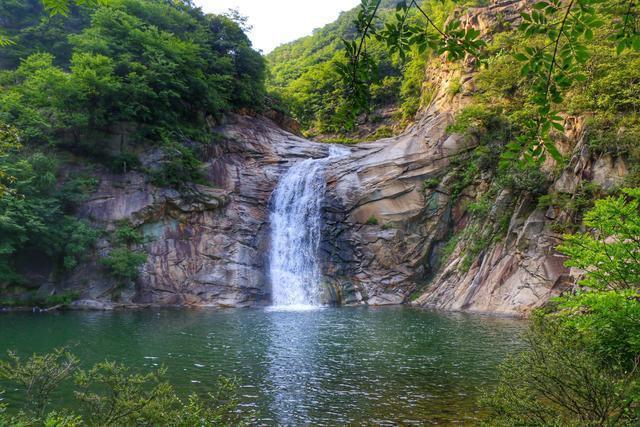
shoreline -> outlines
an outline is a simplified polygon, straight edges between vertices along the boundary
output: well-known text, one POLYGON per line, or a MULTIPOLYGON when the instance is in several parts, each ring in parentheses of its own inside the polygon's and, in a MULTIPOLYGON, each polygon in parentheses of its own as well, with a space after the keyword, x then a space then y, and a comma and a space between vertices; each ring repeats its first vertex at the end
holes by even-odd
MULTIPOLYGON (((78 300, 68 304, 60 304, 49 307, 30 306, 8 307, 4 307, 0 306, 0 316, 5 313, 14 313, 18 312, 27 313, 58 313, 68 311, 116 312, 131 311, 138 311, 163 309, 176 310, 200 310, 211 309, 218 310, 241 309, 264 309, 270 306, 266 304, 248 305, 239 306, 223 305, 206 305, 184 304, 171 305, 149 304, 117 303, 111 303, 94 300, 78 300)), ((524 320, 528 319, 530 313, 510 313, 481 311, 459 310, 444 310, 436 307, 424 306, 420 306, 410 303, 404 303, 400 304, 376 305, 363 304, 335 306, 323 306, 323 308, 353 308, 353 307, 374 309, 392 307, 401 307, 419 310, 453 314, 457 313, 470 315, 500 318, 520 319, 524 320)))

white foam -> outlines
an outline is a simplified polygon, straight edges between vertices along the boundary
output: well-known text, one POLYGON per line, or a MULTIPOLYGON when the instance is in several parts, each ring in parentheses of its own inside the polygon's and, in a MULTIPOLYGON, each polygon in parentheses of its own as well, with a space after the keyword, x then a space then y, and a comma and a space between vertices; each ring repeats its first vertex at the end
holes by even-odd
POLYGON ((274 305, 265 307, 265 311, 270 312, 302 312, 323 310, 326 306, 319 305, 299 304, 292 304, 288 305, 274 305))

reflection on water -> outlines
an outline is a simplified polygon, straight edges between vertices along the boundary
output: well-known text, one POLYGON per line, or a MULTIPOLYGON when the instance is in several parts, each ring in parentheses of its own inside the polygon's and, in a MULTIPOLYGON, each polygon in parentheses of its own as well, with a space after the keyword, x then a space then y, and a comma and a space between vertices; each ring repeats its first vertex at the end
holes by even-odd
POLYGON ((317 389, 316 383, 322 374, 322 358, 317 357, 320 351, 317 347, 318 331, 318 323, 309 319, 318 313, 307 311, 290 311, 275 311, 269 316, 270 324, 269 344, 267 354, 269 362, 269 371, 265 380, 267 388, 271 390, 270 397, 270 407, 272 415, 279 423, 291 422, 295 420, 309 420, 308 409, 316 404, 310 389, 317 389))
POLYGON ((523 321, 461 314, 446 314, 399 307, 389 308, 324 308, 310 311, 238 310, 216 311, 194 310, 169 310, 111 313, 68 313, 53 315, 16 313, 0 315, 0 352, 16 348, 21 354, 49 351, 56 346, 67 345, 87 364, 106 359, 121 361, 138 368, 168 367, 171 382, 183 393, 211 391, 219 375, 235 376, 241 385, 243 408, 257 410, 260 423, 293 425, 308 424, 376 423, 381 424, 474 423, 479 416, 475 403, 479 388, 495 382, 497 364, 508 353, 521 347, 519 339, 525 325, 523 321))

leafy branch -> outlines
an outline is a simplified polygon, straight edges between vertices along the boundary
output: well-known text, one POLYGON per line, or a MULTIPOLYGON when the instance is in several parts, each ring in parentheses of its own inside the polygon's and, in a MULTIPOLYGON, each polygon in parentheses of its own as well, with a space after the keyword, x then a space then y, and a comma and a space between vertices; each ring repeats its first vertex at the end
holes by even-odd
MULTIPOLYGON (((522 133, 507 145, 501 159, 502 165, 518 160, 528 163, 540 164, 549 156, 560 163, 563 159, 552 138, 551 130, 564 132, 564 120, 557 109, 574 83, 587 80, 583 68, 592 55, 586 44, 594 38, 595 31, 604 26, 606 17, 613 20, 614 34, 609 38, 615 41, 618 55, 628 49, 640 50, 638 0, 609 1, 601 0, 542 0, 534 4, 529 11, 522 13, 519 30, 529 42, 524 49, 513 54, 514 58, 522 63, 521 75, 527 77, 531 94, 530 100, 535 107, 536 115, 526 123, 522 133)), ((479 38, 480 32, 472 28, 462 29, 460 20, 450 20, 441 30, 432 18, 416 0, 404 0, 397 3, 395 22, 386 23, 381 30, 367 27, 367 32, 359 34, 364 39, 374 33, 375 37, 386 43, 390 53, 398 55, 403 60, 413 47, 421 55, 429 48, 437 55, 445 54, 448 60, 459 60, 469 55, 482 60, 482 49, 484 42, 479 38), (407 24, 410 11, 415 9, 426 21, 426 25, 407 24)), ((352 56, 352 67, 360 72, 348 74, 341 73, 348 97, 356 97, 355 105, 365 110, 368 100, 367 71, 375 68, 370 65, 359 67, 357 56, 352 56)), ((371 10, 369 2, 363 1, 362 10, 371 10)), ((377 6, 372 14, 379 12, 377 6)), ((375 16, 367 15, 372 21, 375 16)))
MULTIPOLYGON (((61 15, 66 16, 69 14, 71 5, 74 3, 79 6, 83 6, 95 7, 108 5, 111 0, 42 0, 43 7, 48 12, 50 16, 61 15)), ((1 34, 0 35, 0 48, 10 46, 16 43, 10 38, 1 34)))
POLYGON ((11 39, 5 36, 1 35, 0 36, 0 47, 4 47, 15 44, 11 39))
POLYGON ((590 55, 585 43, 593 38, 595 30, 605 24, 598 16, 597 9, 593 6, 601 0, 549 0, 536 3, 530 12, 521 13, 522 21, 519 30, 533 42, 522 51, 514 54, 515 59, 523 63, 520 74, 529 77, 533 94, 531 99, 536 108, 537 116, 514 142, 510 143, 502 157, 502 162, 507 163, 519 158, 527 162, 541 163, 548 153, 555 161, 562 162, 563 158, 557 149, 550 135, 551 130, 564 131, 563 118, 552 107, 563 102, 566 91, 577 81, 587 80, 582 70, 590 55), (550 42, 542 46, 536 46, 538 39, 543 37, 550 42))
POLYGON ((377 64, 366 52, 366 40, 372 37, 384 42, 391 53, 397 53, 404 62, 412 46, 416 47, 419 53, 423 53, 428 49, 432 49, 437 55, 446 54, 449 60, 460 60, 468 54, 480 58, 480 50, 485 44, 479 37, 480 31, 473 28, 462 28, 461 20, 450 20, 442 30, 416 0, 398 2, 396 6, 395 21, 385 24, 383 28, 378 29, 374 24, 380 10, 381 0, 362 0, 360 11, 354 23, 358 31, 358 37, 353 40, 344 40, 346 63, 336 63, 336 70, 341 77, 345 90, 345 95, 352 117, 368 110, 370 98, 369 86, 375 75, 377 64), (426 19, 428 25, 407 24, 411 10, 415 10, 426 19))
POLYGON ((346 63, 336 62, 335 67, 345 84, 345 97, 347 101, 347 107, 343 113, 345 122, 353 123, 356 115, 363 111, 367 111, 370 103, 369 83, 376 73, 376 64, 366 50, 366 42, 375 32, 374 22, 382 0, 362 0, 362 4, 357 18, 354 22, 360 35, 359 40, 342 40, 345 49, 346 63))

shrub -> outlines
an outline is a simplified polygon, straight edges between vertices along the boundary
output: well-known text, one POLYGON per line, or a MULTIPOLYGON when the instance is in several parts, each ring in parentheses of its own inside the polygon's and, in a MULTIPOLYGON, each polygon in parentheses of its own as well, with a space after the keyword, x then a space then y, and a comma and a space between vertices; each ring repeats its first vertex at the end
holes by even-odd
POLYGON ((627 290, 620 292, 609 290, 600 292, 590 291, 583 291, 571 296, 560 298, 554 302, 557 313, 552 313, 565 329, 578 334, 582 337, 583 345, 595 353, 607 364, 614 366, 622 366, 629 370, 634 370, 636 359, 640 353, 640 304, 636 290, 627 290))
MULTIPOLYGON (((585 343, 582 335, 550 317, 538 314, 534 319, 532 328, 526 338, 528 349, 508 359, 500 369, 500 385, 493 393, 484 397, 481 401, 490 411, 487 425, 498 426, 531 425, 547 426, 558 425, 594 426, 611 425, 628 426, 635 425, 640 419, 633 409, 635 391, 639 384, 638 374, 619 365, 607 364, 585 343)), ((636 318, 635 329, 640 326, 636 318)))
POLYGON ((63 271, 71 271, 77 266, 79 262, 88 256, 88 249, 93 247, 100 233, 86 223, 68 216, 62 225, 62 234, 67 238, 59 243, 63 248, 52 253, 53 256, 56 252, 62 253, 62 261, 63 271))
POLYGON ((65 349, 57 349, 49 354, 39 355, 35 354, 24 361, 12 352, 7 359, 0 361, 0 380, 10 383, 16 390, 22 394, 16 416, 10 417, 7 413, 7 405, 0 402, 0 425, 73 427, 83 425, 159 425, 184 426, 243 425, 248 419, 248 415, 239 414, 238 386, 236 382, 227 378, 219 378, 216 390, 203 399, 193 394, 186 399, 179 397, 172 386, 165 380, 166 372, 164 368, 144 374, 132 373, 127 366, 108 361, 98 363, 88 370, 79 369, 79 360, 65 349), (73 410, 60 408, 55 411, 48 411, 53 395, 63 387, 69 388, 72 378, 75 385, 74 395, 79 405, 73 405, 73 410))
POLYGON ((473 162, 467 162, 467 166, 462 169, 456 169, 455 176, 453 180, 453 184, 450 192, 451 198, 452 203, 456 201, 463 190, 473 183, 478 175, 479 169, 477 163, 473 162))
POLYGON ((392 137, 394 134, 393 129, 389 126, 380 126, 375 132, 372 136, 371 139, 380 139, 392 137))
POLYGON ((373 215, 367 219, 367 220, 365 224, 368 225, 378 225, 379 223, 378 218, 373 215))
POLYGON ((152 182, 158 186, 166 186, 180 189, 187 184, 192 183, 204 183, 204 178, 202 172, 202 163, 196 156, 192 149, 175 142, 166 142, 163 148, 165 155, 160 168, 152 172, 152 182))
POLYGON ((456 116, 453 124, 452 124, 447 127, 447 131, 451 133, 472 134, 477 134, 486 133, 489 127, 493 125, 497 117, 496 112, 491 108, 482 104, 473 104, 462 109, 456 116))
POLYGON ((117 228, 114 233, 116 243, 123 245, 129 246, 143 243, 144 239, 142 235, 138 230, 134 228, 128 223, 122 223, 117 228))
POLYGON ((0 360, 0 379, 13 383, 24 393, 29 403, 25 408, 29 414, 38 417, 43 417, 48 406, 51 402, 52 395, 60 384, 72 376, 79 363, 77 358, 64 349, 56 349, 52 353, 32 356, 24 362, 17 354, 9 351, 7 360, 0 360))
POLYGON ((463 88, 463 87, 462 83, 458 80, 452 82, 451 83, 447 89, 449 96, 452 98, 461 93, 463 88))
POLYGON ((578 267, 585 272, 585 279, 578 283, 583 287, 556 300, 546 308, 537 312, 526 340, 530 348, 505 362, 501 371, 500 384, 495 392, 486 396, 483 401, 490 411, 489 425, 526 425, 635 426, 640 423, 640 374, 638 367, 640 360, 640 266, 636 255, 640 252, 640 189, 627 189, 619 196, 596 201, 594 208, 585 214, 584 223, 589 231, 573 235, 567 235, 559 250, 570 257, 565 265, 578 267))
POLYGON ((0 198, 0 259, 0 283, 9 285, 21 283, 23 279, 15 271, 14 262, 29 250, 38 249, 51 260, 58 274, 72 270, 90 250, 99 234, 93 227, 71 215, 76 206, 94 186, 96 181, 93 177, 82 175, 69 178, 65 185, 59 186, 60 167, 55 155, 39 151, 24 151, 12 151, 9 155, 0 156, 0 169, 14 178, 7 183, 7 190, 0 198))
POLYGON ((110 170, 115 173, 125 174, 129 171, 134 170, 139 168, 141 164, 139 158, 135 154, 123 152, 113 157, 110 160, 110 170))
POLYGON ((566 264, 573 267, 577 267, 586 271, 585 278, 580 283, 591 288, 600 289, 625 289, 637 287, 640 282, 640 261, 637 255, 640 251, 640 243, 638 239, 640 232, 640 189, 625 189, 623 195, 616 197, 609 197, 595 202, 595 207, 585 214, 584 222, 590 231, 573 235, 564 235, 565 241, 558 249, 570 257, 566 264))
POLYGON ((492 206, 492 201, 487 197, 482 197, 481 199, 471 203, 467 207, 467 212, 470 214, 479 218, 485 218, 489 212, 492 206))
POLYGON ((115 278, 122 282, 128 282, 136 279, 139 275, 141 266, 145 263, 147 258, 146 254, 136 252, 124 247, 120 247, 112 250, 105 258, 101 259, 101 262, 115 278))
POLYGON ((424 181, 423 180, 422 189, 423 191, 432 190, 437 188, 440 184, 441 180, 438 178, 431 178, 424 181))
POLYGON ((549 185, 549 178, 545 174, 538 166, 526 163, 516 162, 512 162, 508 168, 501 170, 498 179, 498 184, 503 188, 509 188, 517 194, 524 193, 529 193, 535 195, 540 195, 545 193, 549 185))

